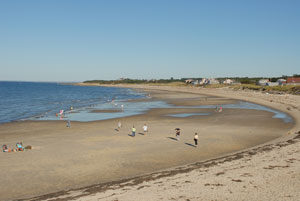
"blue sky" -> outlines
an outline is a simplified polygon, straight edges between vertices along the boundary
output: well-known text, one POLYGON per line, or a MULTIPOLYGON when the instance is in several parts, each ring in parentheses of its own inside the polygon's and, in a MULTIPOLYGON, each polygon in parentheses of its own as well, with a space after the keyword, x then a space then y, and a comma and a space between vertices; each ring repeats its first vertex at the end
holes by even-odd
POLYGON ((99 1, 84 0, 80 1, 72 0, 30 1, 0 0, 0 80, 49 81, 80 81, 96 79, 116 79, 123 77, 143 79, 161 78, 241 76, 279 76, 300 73, 300 0, 211 0, 204 1, 180 0, 150 0, 146 1, 114 0, 99 1))

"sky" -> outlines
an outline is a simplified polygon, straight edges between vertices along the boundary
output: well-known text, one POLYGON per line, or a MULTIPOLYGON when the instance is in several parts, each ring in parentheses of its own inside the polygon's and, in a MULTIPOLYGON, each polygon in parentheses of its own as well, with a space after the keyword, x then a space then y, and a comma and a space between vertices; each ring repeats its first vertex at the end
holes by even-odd
POLYGON ((107 80, 123 78, 142 79, 153 79, 200 77, 226 77, 243 76, 251 77, 260 76, 269 77, 285 75, 300 74, 300 1, 296 0, 159 0, 94 0, 35 0, 0 0, 0 80, 23 81, 64 81, 107 80))

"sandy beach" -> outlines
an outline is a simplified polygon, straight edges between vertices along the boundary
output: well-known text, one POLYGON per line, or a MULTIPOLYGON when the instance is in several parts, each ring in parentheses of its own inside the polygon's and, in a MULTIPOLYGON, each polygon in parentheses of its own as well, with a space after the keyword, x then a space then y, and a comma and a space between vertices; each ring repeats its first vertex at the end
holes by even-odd
POLYGON ((0 154, 1 170, 0 200, 190 200, 296 200, 299 196, 300 179, 299 140, 300 101, 299 96, 268 94, 250 91, 233 91, 229 89, 205 89, 190 87, 174 87, 130 85, 118 87, 129 87, 149 93, 153 100, 161 100, 176 106, 189 106, 236 103, 239 99, 267 106, 288 113, 295 121, 287 124, 280 119, 272 118, 272 112, 242 109, 226 109, 220 113, 211 108, 166 108, 152 109, 143 114, 122 118, 90 122, 72 122, 71 128, 66 128, 66 121, 29 121, 0 124, 0 141, 12 145, 21 140, 24 145, 32 145, 34 149, 22 152, 0 154), (183 118, 169 116, 182 113, 210 113, 210 115, 191 116, 183 118), (193 136, 196 131, 199 135, 199 147, 193 146, 193 136), (177 126, 181 128, 180 141, 175 140, 175 130, 177 126), (128 136, 133 125, 138 129, 135 137, 128 136), (141 127, 146 123, 149 127, 149 133, 143 133, 141 127), (116 130, 118 121, 123 122, 120 131, 116 130))

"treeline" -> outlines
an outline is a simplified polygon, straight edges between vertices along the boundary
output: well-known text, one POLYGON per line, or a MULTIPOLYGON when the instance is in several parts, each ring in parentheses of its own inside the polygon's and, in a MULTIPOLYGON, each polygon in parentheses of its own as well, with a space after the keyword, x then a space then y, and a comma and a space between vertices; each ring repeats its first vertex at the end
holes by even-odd
MULTIPOLYGON (((130 78, 115 80, 92 80, 84 81, 84 83, 88 83, 105 84, 136 84, 155 83, 165 83, 180 82, 184 82, 189 79, 195 80, 199 80, 203 79, 201 77, 195 78, 187 78, 175 79, 172 77, 169 79, 153 79, 149 80, 143 79, 128 79, 130 78)), ((279 77, 223 77, 215 78, 219 81, 222 82, 227 79, 231 79, 238 83, 245 84, 256 84, 261 79, 268 79, 272 82, 276 82, 279 79, 286 79, 292 76, 283 75, 279 77)), ((294 74, 293 77, 300 77, 300 74, 294 74)))
POLYGON ((170 78, 172 79, 154 79, 150 80, 142 79, 129 79, 111 80, 94 80, 84 81, 84 83, 89 83, 106 84, 137 84, 154 83, 163 83, 180 82, 185 82, 185 80, 184 78, 180 79, 174 79, 170 78))

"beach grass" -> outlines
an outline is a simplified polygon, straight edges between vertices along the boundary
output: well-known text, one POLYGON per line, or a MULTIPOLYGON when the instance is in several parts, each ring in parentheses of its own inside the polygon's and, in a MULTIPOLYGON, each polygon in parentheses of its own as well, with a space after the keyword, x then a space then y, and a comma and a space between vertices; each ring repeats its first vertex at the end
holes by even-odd
POLYGON ((240 85, 231 85, 230 88, 237 90, 242 89, 242 90, 246 89, 259 91, 274 92, 283 92, 293 94, 300 94, 300 85, 291 85, 273 86, 261 86, 253 84, 242 84, 240 85))

